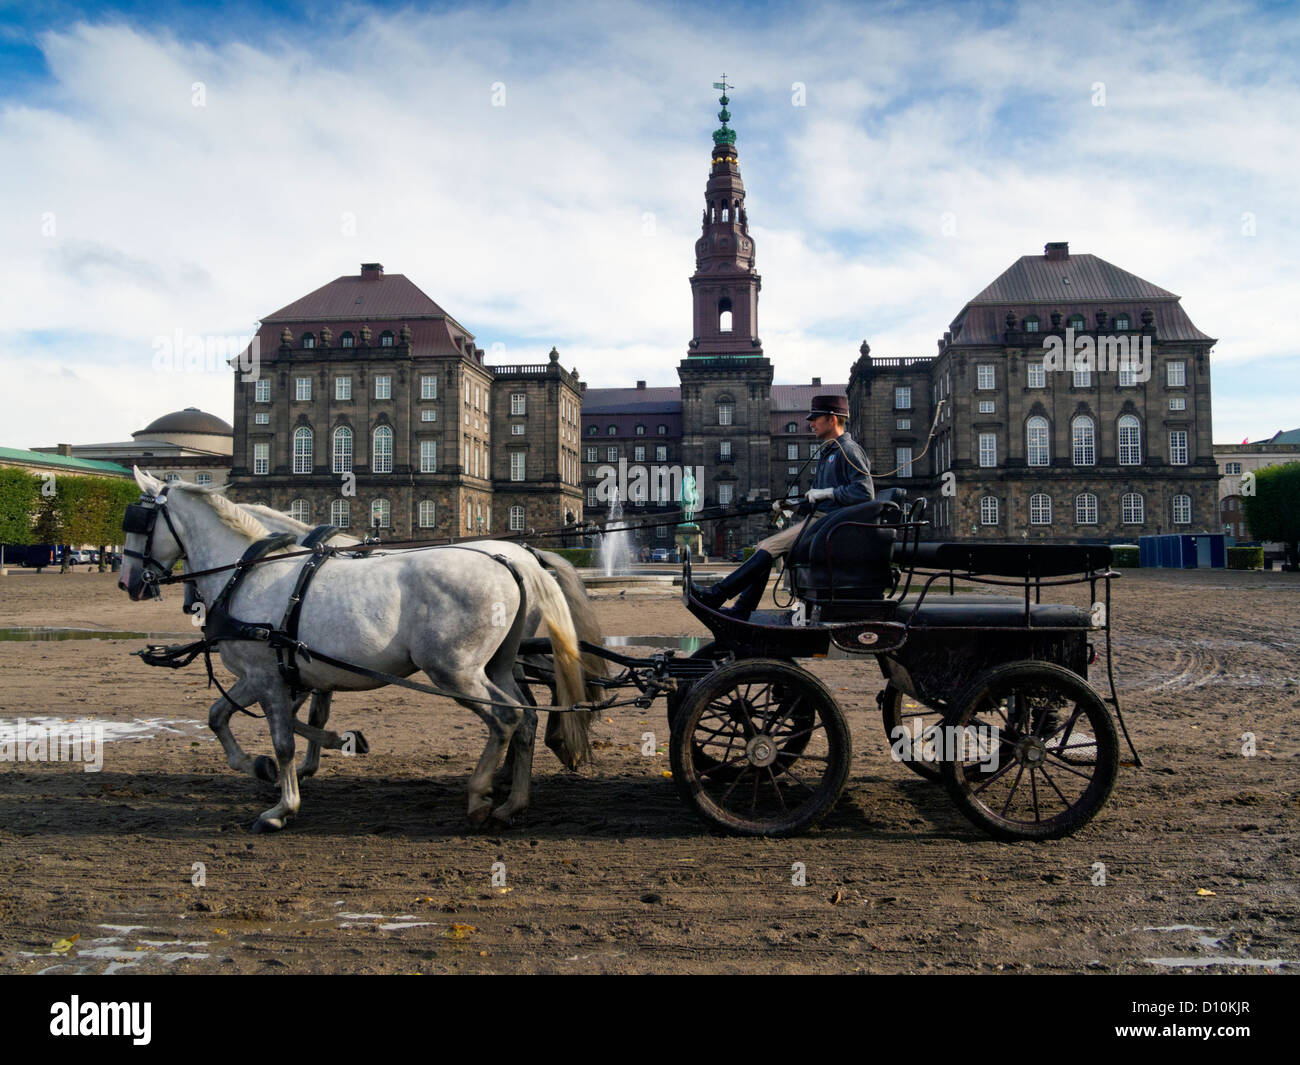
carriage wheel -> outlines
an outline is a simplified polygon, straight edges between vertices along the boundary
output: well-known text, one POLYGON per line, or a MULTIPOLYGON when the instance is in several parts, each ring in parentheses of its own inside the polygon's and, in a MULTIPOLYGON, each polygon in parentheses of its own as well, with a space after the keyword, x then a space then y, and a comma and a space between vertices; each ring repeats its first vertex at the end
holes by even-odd
MULTIPOLYGON (((673 725, 679 709, 692 687, 692 682, 679 682, 677 691, 666 696, 666 712, 669 725, 673 725)), ((709 641, 698 648, 687 657, 691 659, 724 661, 732 657, 732 653, 723 648, 715 641, 709 641)))
POLYGON ((935 745, 925 740, 937 735, 946 711, 928 707, 889 682, 877 698, 881 711, 886 736, 891 748, 891 757, 923 778, 933 782, 940 782, 940 759, 935 745))
POLYGON ((1074 833, 1099 811, 1112 790, 1118 771, 1118 737, 1107 707, 1085 680, 1058 665, 1027 661, 1003 665, 978 676, 943 719, 947 759, 941 765, 942 782, 968 819, 998 839, 1009 840, 1060 838, 1074 833))
POLYGON ((817 678, 793 664, 773 659, 748 659, 728 664, 694 684, 678 713, 669 744, 673 776, 680 793, 706 822, 733 832, 761 836, 788 836, 814 825, 833 807, 847 783, 851 757, 850 733, 837 702, 817 678))

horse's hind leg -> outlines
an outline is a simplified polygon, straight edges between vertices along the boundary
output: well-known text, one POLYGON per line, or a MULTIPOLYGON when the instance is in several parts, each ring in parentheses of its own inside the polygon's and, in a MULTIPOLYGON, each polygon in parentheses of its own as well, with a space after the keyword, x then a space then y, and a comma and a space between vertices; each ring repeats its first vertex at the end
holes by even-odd
POLYGON ((231 769, 248 774, 269 783, 276 783, 278 774, 274 761, 263 755, 252 757, 240 747, 228 724, 236 710, 236 704, 244 708, 255 700, 256 690, 255 686, 241 678, 227 690, 230 698, 220 697, 211 705, 209 712, 209 727, 214 732, 222 746, 231 769))
POLYGON ((295 751, 295 735, 293 729, 295 702, 287 689, 278 689, 261 698, 278 765, 278 784, 280 788, 280 803, 260 814, 252 826, 254 831, 262 832, 280 830, 291 815, 295 815, 301 805, 294 759, 295 751))
POLYGON ((468 820, 473 827, 480 827, 493 813, 491 791, 493 775, 520 722, 521 711, 508 707, 492 706, 472 701, 476 693, 486 700, 513 703, 520 701, 518 696, 503 690, 481 674, 474 676, 431 677, 435 684, 467 694, 470 698, 459 701, 479 715, 488 728, 488 740, 470 779, 468 787, 468 820))
MULTIPOLYGON (((322 729, 326 726, 330 715, 332 692, 312 692, 309 714, 309 725, 322 729)), ((300 778, 310 777, 316 773, 319 767, 321 751, 320 745, 315 740, 309 740, 305 756, 298 768, 298 774, 300 778)))

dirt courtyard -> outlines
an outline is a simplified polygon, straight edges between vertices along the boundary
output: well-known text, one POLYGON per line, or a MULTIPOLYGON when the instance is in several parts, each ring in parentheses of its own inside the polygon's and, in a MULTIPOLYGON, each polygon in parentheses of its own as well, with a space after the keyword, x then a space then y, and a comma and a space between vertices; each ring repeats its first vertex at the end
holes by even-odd
MULTIPOLYGON (((200 662, 186 670, 151 669, 129 654, 145 640, 0 641, 0 726, 38 718, 109 726, 101 772, 65 763, 0 762, 0 971, 13 973, 480 972, 1300 972, 1300 576, 1275 572, 1131 572, 1115 583, 1116 672, 1128 724, 1145 767, 1124 767, 1105 810, 1072 839, 1004 845, 984 837, 955 810, 944 791, 891 761, 874 696, 884 684, 873 659, 804 662, 841 701, 853 731, 853 770, 845 797, 821 826, 803 837, 771 841, 714 835, 679 801, 669 774, 664 706, 613 710, 596 726, 597 763, 571 775, 539 742, 531 810, 512 829, 477 835, 465 826, 465 783, 486 735, 478 719, 454 703, 395 688, 336 696, 331 728, 362 728, 370 754, 325 753, 320 774, 302 783, 303 809, 282 833, 253 836, 246 826, 277 798, 271 786, 232 772, 205 723, 211 698, 200 662), (654 732, 658 754, 641 754, 645 732, 654 732)), ((109 575, 12 573, 0 579, 0 625, 193 633, 175 590, 161 603, 131 603, 109 575)), ((606 635, 706 635, 676 595, 597 596, 606 635)), ((246 750, 271 753, 263 721, 238 716, 233 727, 246 750)))

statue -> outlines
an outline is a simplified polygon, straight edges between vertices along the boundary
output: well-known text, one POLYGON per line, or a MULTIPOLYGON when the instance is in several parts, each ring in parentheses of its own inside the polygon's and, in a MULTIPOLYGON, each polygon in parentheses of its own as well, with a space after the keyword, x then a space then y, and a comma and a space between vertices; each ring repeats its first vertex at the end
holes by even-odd
POLYGON ((691 524, 694 512, 699 508, 700 497, 694 477, 690 467, 686 467, 682 480, 681 499, 682 506, 684 513, 684 524, 691 524))

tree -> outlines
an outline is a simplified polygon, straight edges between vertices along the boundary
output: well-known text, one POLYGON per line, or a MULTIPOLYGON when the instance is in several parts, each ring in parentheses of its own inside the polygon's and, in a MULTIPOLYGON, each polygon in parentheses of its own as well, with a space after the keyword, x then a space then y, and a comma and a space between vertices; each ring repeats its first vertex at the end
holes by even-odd
POLYGON ((1253 536, 1259 540, 1280 542, 1285 545, 1288 562, 1294 567, 1300 558, 1300 462, 1292 462, 1259 470, 1254 473, 1254 495, 1243 493, 1245 517, 1253 536))
POLYGON ((27 471, 12 467, 0 468, 0 566, 4 563, 3 544, 24 545, 32 543, 33 521, 39 498, 39 480, 27 471))
MULTIPOLYGON (((55 495, 46 495, 42 493, 39 500, 36 519, 33 526, 32 537, 34 543, 44 545, 57 545, 63 543, 63 536, 58 501, 55 495)), ((67 559, 65 551, 62 568, 67 570, 67 559)))
POLYGON ((139 496, 139 489, 133 480, 114 478, 103 478, 105 499, 102 524, 98 538, 101 542, 100 571, 105 570, 107 546, 123 543, 124 538, 122 527, 126 506, 136 502, 139 496))

